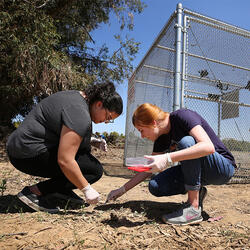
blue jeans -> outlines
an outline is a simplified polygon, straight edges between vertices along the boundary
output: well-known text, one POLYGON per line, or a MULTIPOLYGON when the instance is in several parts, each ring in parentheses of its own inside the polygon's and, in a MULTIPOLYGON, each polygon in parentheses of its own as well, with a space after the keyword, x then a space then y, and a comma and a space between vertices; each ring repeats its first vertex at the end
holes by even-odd
MULTIPOLYGON (((221 185, 227 183, 234 174, 234 167, 228 159, 216 152, 212 154, 204 157, 202 157, 197 159, 181 161, 180 165, 169 168, 153 177, 149 183, 149 189, 150 193, 157 197, 164 196, 169 196, 179 194, 183 194, 190 190, 199 190, 201 186, 209 185, 210 184, 217 185, 221 185)), ((192 146, 196 144, 195 139, 191 136, 185 136, 179 141, 178 145, 178 149, 184 149, 192 146)))

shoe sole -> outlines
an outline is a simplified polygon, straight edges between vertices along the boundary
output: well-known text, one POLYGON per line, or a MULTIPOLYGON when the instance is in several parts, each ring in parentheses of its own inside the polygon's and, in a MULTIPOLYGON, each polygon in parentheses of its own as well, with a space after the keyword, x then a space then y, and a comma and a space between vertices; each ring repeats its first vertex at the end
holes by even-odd
POLYGON ((163 216, 162 218, 163 222, 167 224, 174 225, 183 226, 188 225, 197 224, 203 221, 203 218, 200 218, 194 221, 192 221, 184 223, 176 223, 167 221, 163 216))
POLYGON ((39 206, 34 203, 24 195, 22 194, 24 193, 20 192, 17 195, 18 199, 20 200, 29 207, 36 211, 42 211, 50 213, 58 213, 59 211, 59 209, 47 209, 43 207, 39 206))

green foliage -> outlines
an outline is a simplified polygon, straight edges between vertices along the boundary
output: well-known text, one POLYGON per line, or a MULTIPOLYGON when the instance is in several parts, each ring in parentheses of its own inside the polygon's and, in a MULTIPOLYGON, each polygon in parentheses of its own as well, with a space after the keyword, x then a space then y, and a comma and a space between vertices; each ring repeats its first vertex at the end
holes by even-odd
POLYGON ((139 44, 131 38, 117 34, 114 37, 120 44, 116 51, 110 52, 108 47, 104 44, 101 48, 97 48, 90 34, 103 23, 109 24, 110 15, 114 12, 120 25, 121 32, 133 30, 133 13, 140 13, 145 6, 140 0, 74 0, 70 1, 60 0, 43 1, 39 0, 27 1, 15 0, 1 0, 0 5, 0 125, 11 125, 11 119, 18 113, 26 115, 34 103, 34 96, 39 101, 50 94, 61 90, 82 88, 93 81, 110 80, 121 82, 131 73, 132 67, 131 63, 139 49, 139 44))
POLYGON ((109 134, 108 141, 109 143, 114 144, 118 141, 119 135, 117 132, 112 132, 109 134))
POLYGON ((98 132, 95 133, 95 134, 97 138, 101 136, 102 135, 98 132))
MULTIPOLYGON (((112 144, 118 146, 120 144, 124 144, 125 140, 125 136, 122 134, 117 133, 119 132, 113 132, 107 133, 109 132, 103 132, 102 134, 105 138, 105 139, 108 144, 112 144)), ((101 136, 99 132, 96 132, 95 135, 97 138, 101 136)))
POLYGON ((243 151, 250 152, 250 142, 243 141, 239 141, 231 138, 227 139, 223 139, 222 141, 227 148, 231 151, 243 151))
POLYGON ((109 134, 107 132, 103 132, 102 135, 106 138, 108 138, 109 134))

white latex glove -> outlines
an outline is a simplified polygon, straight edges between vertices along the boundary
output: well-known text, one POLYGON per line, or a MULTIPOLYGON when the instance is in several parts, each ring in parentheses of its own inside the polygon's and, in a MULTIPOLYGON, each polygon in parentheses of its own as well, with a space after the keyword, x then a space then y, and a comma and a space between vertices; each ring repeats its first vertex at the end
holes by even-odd
POLYGON ((106 139, 100 138, 91 137, 91 144, 96 147, 103 151, 107 152, 107 144, 105 140, 106 139))
POLYGON ((99 149, 101 149, 103 151, 107 152, 107 144, 105 139, 101 138, 101 143, 100 141, 99 149))
POLYGON ((173 162, 172 161, 169 153, 165 153, 167 154, 153 155, 155 156, 149 155, 145 155, 144 157, 153 161, 151 164, 147 165, 147 166, 151 168, 148 172, 153 173, 161 172, 163 171, 170 166, 171 166, 173 162))
POLYGON ((85 197, 87 203, 90 204, 96 204, 98 203, 100 198, 100 195, 94 188, 93 189, 89 183, 86 187, 81 190, 83 193, 85 197))
POLYGON ((111 200, 115 200, 121 196, 125 193, 126 193, 126 190, 124 186, 120 187, 119 189, 113 190, 109 193, 106 201, 107 202, 111 200))

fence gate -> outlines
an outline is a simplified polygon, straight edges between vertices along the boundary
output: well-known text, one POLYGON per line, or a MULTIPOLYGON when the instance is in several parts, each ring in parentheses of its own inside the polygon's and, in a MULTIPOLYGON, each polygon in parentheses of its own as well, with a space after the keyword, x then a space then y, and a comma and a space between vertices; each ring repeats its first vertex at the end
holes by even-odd
POLYGON ((126 137, 124 158, 140 156, 152 153, 153 142, 140 138, 139 132, 133 127, 132 116, 135 109, 142 103, 149 102, 154 104, 169 112, 182 108, 188 108, 196 111, 203 116, 235 157, 238 168, 230 183, 250 183, 249 171, 250 167, 250 70, 250 32, 240 28, 188 10, 178 3, 176 11, 171 16, 134 72, 128 83, 127 114, 126 121, 126 137))

